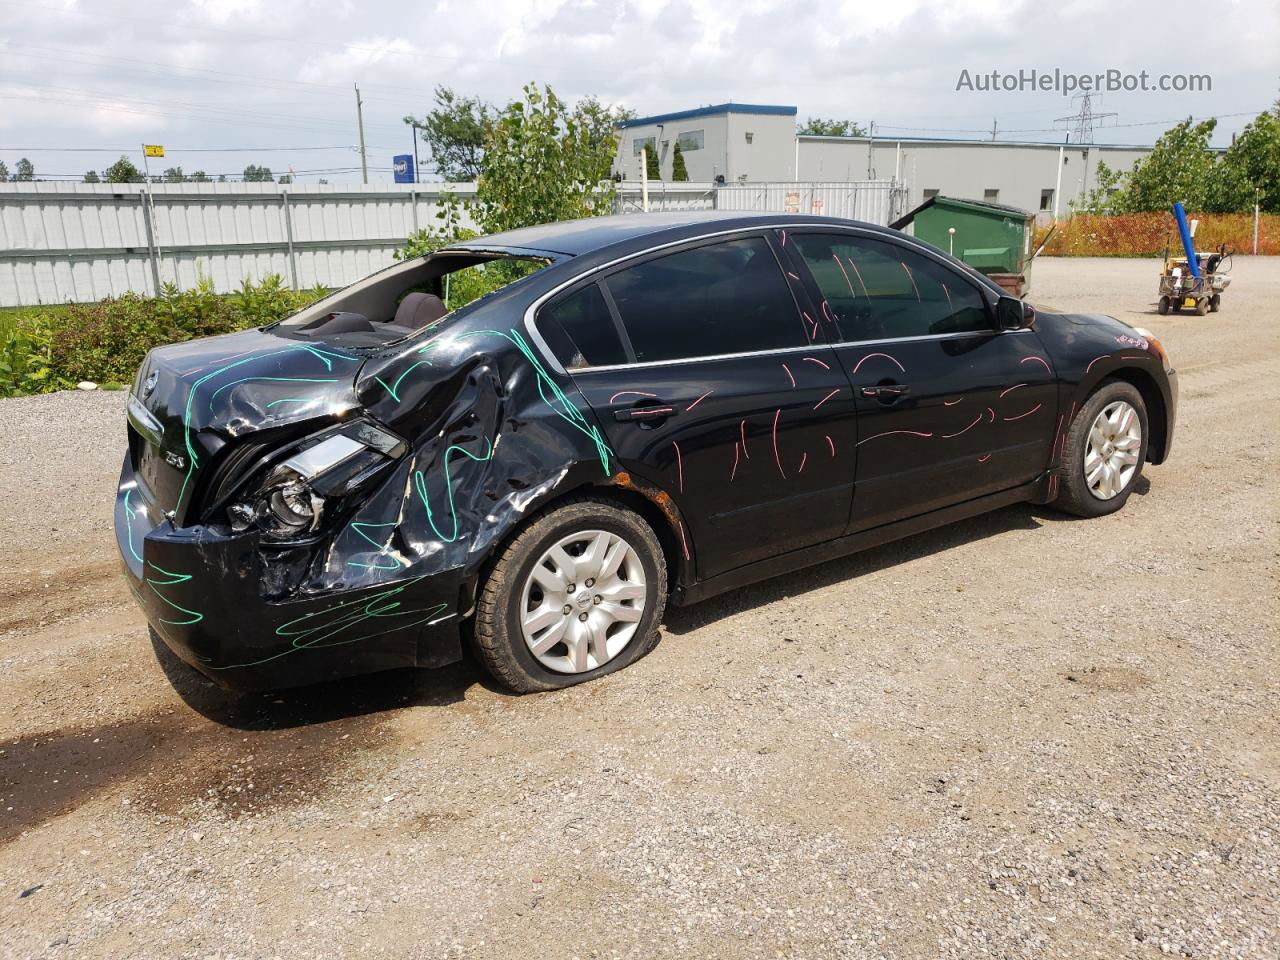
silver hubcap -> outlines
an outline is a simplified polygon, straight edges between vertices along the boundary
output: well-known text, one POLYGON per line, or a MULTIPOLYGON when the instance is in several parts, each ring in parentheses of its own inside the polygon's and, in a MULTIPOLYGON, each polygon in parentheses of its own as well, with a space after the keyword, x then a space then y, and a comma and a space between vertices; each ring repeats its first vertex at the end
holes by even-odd
POLYGON ((631 642, 643 614, 646 596, 646 581, 639 555, 626 540, 608 531, 590 530, 567 535, 544 552, 523 585, 521 608, 523 638, 532 653, 543 666, 558 673, 580 673, 600 667, 618 655, 631 642))
POLYGON ((1089 490, 1097 499, 1110 500, 1124 491, 1138 469, 1142 442, 1141 422, 1136 410, 1125 401, 1116 401, 1104 407, 1091 426, 1088 436, 1083 469, 1089 490))

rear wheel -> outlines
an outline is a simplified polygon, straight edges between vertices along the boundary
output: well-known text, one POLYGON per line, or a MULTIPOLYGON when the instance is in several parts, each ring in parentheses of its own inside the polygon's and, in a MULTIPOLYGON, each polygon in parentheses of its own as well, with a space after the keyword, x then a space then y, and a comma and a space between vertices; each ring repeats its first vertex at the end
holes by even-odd
POLYGON ((1219 311, 1220 307, 1221 298, 1220 294, 1214 294, 1210 299, 1209 307, 1210 311, 1215 313, 1219 311))
POLYGON ((1158 312, 1162 315, 1167 315, 1170 310, 1170 298, 1167 296, 1160 296, 1158 304, 1158 312))
POLYGON ((667 571, 661 548, 650 526, 636 514, 603 499, 585 498, 562 505, 534 521, 503 549, 478 598, 474 635, 479 658, 498 681, 519 693, 564 688, 621 669, 644 655, 656 645, 667 592, 667 571))
POLYGON ((1195 307, 1195 313, 1199 316, 1205 316, 1209 311, 1210 303, 1208 297, 1202 297, 1197 299, 1195 307))
POLYGON ((1132 384, 1122 381, 1110 381, 1104 383, 1086 402, 1071 424, 1064 444, 1061 461, 1062 490, 1056 503, 1061 509, 1086 517, 1099 516, 1117 511, 1126 503, 1146 459, 1148 431, 1148 415, 1142 396, 1132 384))

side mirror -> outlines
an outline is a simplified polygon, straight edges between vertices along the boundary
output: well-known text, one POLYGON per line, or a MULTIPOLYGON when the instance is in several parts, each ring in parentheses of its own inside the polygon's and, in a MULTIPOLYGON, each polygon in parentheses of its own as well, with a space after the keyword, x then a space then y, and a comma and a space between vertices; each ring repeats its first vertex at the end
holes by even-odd
POLYGON ((996 307, 996 316, 998 325, 1001 330, 1018 330, 1028 328, 1033 325, 1035 316, 1033 307, 1024 301, 1013 297, 1003 296, 998 299, 996 307))

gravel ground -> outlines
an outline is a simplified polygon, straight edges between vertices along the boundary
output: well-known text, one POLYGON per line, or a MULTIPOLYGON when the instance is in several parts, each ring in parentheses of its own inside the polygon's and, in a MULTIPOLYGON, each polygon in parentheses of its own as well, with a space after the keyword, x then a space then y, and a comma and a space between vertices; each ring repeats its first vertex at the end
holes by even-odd
POLYGON ((1153 261, 1040 261, 1032 300, 1113 313, 1152 328, 1165 342, 1182 374, 1182 406, 1173 455, 1117 516, 1082 523, 1041 508, 1015 507, 669 613, 658 650, 625 672, 568 692, 511 698, 465 664, 433 673, 400 672, 274 697, 227 699, 158 660, 116 567, 108 510, 122 444, 122 394, 68 394, 0 402, 0 535, 8 556, 0 578, 0 957, 866 957, 1280 957, 1280 713, 1277 466, 1280 461, 1280 261, 1240 258, 1221 315, 1157 317, 1153 261))

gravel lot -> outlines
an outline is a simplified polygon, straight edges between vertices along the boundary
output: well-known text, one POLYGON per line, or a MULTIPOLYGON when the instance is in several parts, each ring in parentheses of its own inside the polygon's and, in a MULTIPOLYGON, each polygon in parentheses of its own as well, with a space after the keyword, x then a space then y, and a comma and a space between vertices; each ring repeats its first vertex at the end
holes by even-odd
POLYGON ((1182 375, 1182 405, 1173 455, 1117 516, 1080 523, 1043 508, 1016 507, 670 613, 658 650, 626 672, 568 692, 513 698, 467 667, 388 674, 299 693, 235 701, 161 668, 116 565, 109 510, 123 442, 121 393, 68 394, 0 402, 0 779, 0 955, 7 957, 868 957, 1280 957, 1280 501, 1280 261, 1239 258, 1221 315, 1156 316, 1154 261, 1048 260, 1037 263, 1033 301, 1114 313, 1162 337, 1182 375))

